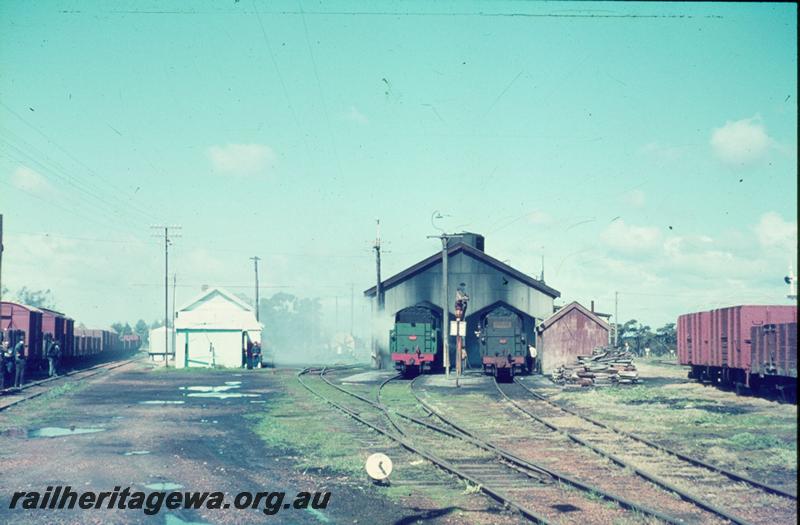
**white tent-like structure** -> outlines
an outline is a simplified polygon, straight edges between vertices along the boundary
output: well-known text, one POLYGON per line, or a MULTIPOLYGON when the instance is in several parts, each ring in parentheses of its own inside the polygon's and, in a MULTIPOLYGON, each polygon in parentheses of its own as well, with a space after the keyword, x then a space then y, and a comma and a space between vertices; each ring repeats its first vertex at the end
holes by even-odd
POLYGON ((176 368, 193 367, 240 367, 242 363, 242 354, 248 342, 261 342, 261 333, 263 326, 257 321, 253 308, 226 290, 216 287, 204 291, 176 312, 175 327, 176 334, 175 353, 175 364, 176 368))
POLYGON ((148 339, 149 345, 148 353, 152 361, 163 361, 168 347, 170 351, 170 361, 174 360, 174 336, 173 329, 169 329, 167 334, 168 342, 168 346, 165 346, 165 334, 166 328, 162 326, 150 330, 148 339))

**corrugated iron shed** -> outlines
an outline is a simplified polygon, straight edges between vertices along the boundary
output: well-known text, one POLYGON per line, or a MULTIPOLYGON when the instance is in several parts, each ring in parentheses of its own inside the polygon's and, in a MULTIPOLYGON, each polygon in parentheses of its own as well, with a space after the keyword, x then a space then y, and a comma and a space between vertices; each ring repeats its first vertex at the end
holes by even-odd
MULTIPOLYGON (((535 325, 553 313, 553 299, 560 297, 560 292, 540 281, 488 255, 478 248, 482 243, 457 242, 448 246, 448 310, 452 320, 456 290, 462 283, 470 298, 467 313, 467 335, 465 343, 471 366, 480 367, 479 343, 474 333, 482 315, 498 305, 508 306, 523 317, 523 329, 528 341, 535 341, 535 325)), ((426 301, 442 309, 442 253, 438 252, 381 282, 384 308, 375 315, 374 333, 382 356, 386 360, 389 331, 394 321, 394 314, 404 308, 426 301)), ((364 295, 373 299, 376 295, 376 286, 364 291, 364 295)), ((451 356, 455 347, 451 343, 451 356)), ((481 240, 483 236, 473 235, 481 240)))
POLYGON ((608 344, 609 325, 596 314, 576 302, 572 302, 559 310, 540 324, 537 329, 539 336, 538 349, 542 371, 546 373, 551 371, 561 365, 573 362, 578 355, 590 355, 595 348, 604 346, 608 344))

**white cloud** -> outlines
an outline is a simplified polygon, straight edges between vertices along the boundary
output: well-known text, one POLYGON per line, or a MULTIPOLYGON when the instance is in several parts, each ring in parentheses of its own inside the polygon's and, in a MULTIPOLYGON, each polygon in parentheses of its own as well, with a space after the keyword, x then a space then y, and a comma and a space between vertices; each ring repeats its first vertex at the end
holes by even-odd
POLYGON ((614 250, 630 253, 646 253, 651 252, 658 247, 661 236, 659 229, 651 227, 628 225, 621 218, 611 223, 601 234, 600 238, 607 246, 614 250))
POLYGON ((724 163, 734 166, 743 166, 752 164, 765 156, 773 142, 767 133, 758 116, 752 118, 735 121, 729 121, 723 126, 713 130, 710 143, 717 158, 724 163))
POLYGON ((769 212, 762 215, 757 225, 753 228, 760 244, 766 247, 777 247, 788 251, 794 254, 797 244, 797 226, 796 222, 785 221, 778 213, 773 212, 769 212))
POLYGON ((627 193, 624 197, 624 202, 627 204, 636 208, 641 208, 645 206, 646 202, 646 194, 641 190, 637 189, 627 193))
POLYGON ((208 155, 216 172, 238 175, 246 175, 259 173, 274 166, 276 159, 274 151, 268 146, 260 144, 228 144, 224 146, 211 146, 208 150, 208 155))
POLYGON ((51 191, 53 188, 47 180, 47 179, 35 171, 25 166, 20 166, 12 173, 11 180, 12 185, 22 190, 37 193, 45 193, 51 191))
POLYGON ((361 125, 367 125, 369 122, 369 118, 361 112, 354 106, 351 106, 349 110, 345 115, 346 119, 361 125))

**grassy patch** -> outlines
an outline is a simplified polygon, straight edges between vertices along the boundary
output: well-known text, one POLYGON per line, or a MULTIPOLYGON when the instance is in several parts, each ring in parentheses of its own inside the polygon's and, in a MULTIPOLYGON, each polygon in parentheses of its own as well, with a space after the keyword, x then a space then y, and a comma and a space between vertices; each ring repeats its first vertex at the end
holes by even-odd
POLYGON ((86 381, 79 380, 75 381, 69 381, 61 385, 52 388, 38 397, 7 409, 0 416, 0 431, 5 431, 14 428, 25 428, 33 426, 39 426, 51 416, 55 414, 67 399, 87 385, 86 381))
POLYGON ((298 454, 298 464, 301 468, 316 469, 328 469, 334 472, 348 474, 363 474, 363 465, 367 455, 358 439, 354 438, 342 415, 313 397, 291 376, 281 378, 285 388, 285 394, 276 394, 264 412, 247 416, 254 420, 256 433, 270 446, 287 449, 298 454))
MULTIPOLYGON (((733 393, 703 386, 693 382, 661 384, 657 378, 649 382, 646 377, 644 384, 631 387, 605 388, 559 392, 553 397, 554 401, 571 406, 588 415, 617 427, 643 436, 672 448, 732 470, 747 473, 757 479, 780 483, 789 482, 797 477, 797 406, 784 405, 758 398, 738 397, 733 393)), ((655 374, 659 372, 655 367, 651 367, 655 374)))

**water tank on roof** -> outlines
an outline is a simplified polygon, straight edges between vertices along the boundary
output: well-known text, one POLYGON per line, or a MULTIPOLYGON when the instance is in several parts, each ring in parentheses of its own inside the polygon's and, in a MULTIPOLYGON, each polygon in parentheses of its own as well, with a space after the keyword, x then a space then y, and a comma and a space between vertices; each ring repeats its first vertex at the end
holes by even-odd
POLYGON ((451 238, 448 243, 448 247, 461 243, 466 244, 480 251, 484 251, 484 244, 485 240, 483 235, 470 232, 459 232, 460 237, 451 238))

